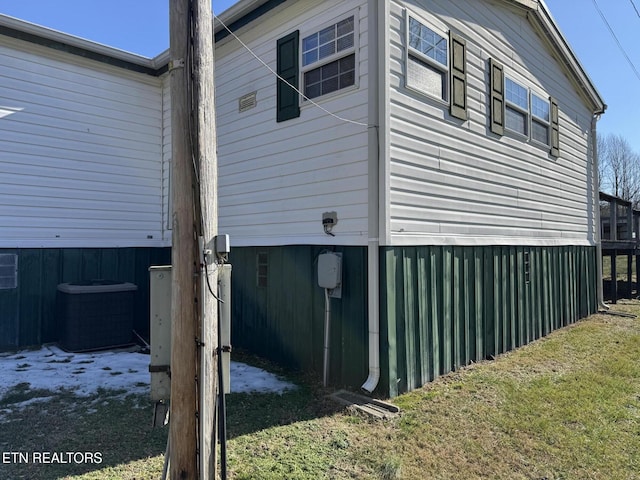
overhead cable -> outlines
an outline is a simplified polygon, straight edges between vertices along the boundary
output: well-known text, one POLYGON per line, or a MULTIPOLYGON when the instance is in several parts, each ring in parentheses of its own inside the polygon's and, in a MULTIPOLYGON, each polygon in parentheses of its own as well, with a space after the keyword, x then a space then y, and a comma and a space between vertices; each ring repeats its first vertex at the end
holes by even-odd
POLYGON ((626 59, 638 79, 640 80, 640 73, 631 60, 629 56, 622 46, 612 27, 611 26, 603 13, 599 7, 596 0, 592 0, 595 7, 599 14, 618 46, 620 50, 626 59))
POLYGON ((343 122, 369 128, 373 128, 376 126, 365 123, 356 121, 342 117, 328 110, 311 99, 302 92, 296 87, 286 80, 275 71, 255 53, 214 13, 213 16, 220 24, 233 38, 239 42, 241 46, 266 68, 279 80, 283 82, 296 92, 304 99, 327 114, 343 122))

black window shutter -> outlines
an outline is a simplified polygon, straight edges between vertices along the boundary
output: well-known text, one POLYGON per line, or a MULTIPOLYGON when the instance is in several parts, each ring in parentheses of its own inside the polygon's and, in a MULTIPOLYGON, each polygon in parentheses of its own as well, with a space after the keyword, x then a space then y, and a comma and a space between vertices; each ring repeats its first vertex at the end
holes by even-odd
POLYGON ((559 117, 558 104, 556 99, 550 96, 549 100, 551 105, 551 136, 550 134, 551 141, 551 145, 550 154, 555 157, 559 157, 560 152, 559 145, 559 117))
MULTIPOLYGON (((299 31, 295 31, 277 41, 277 74, 294 87, 299 88, 299 31)), ((277 79, 277 121, 280 122, 301 116, 300 115, 299 102, 298 93, 282 80, 277 79)))
POLYGON ((490 128, 493 133, 500 135, 504 135, 505 104, 504 99, 504 73, 503 66, 492 59, 489 60, 490 71, 490 128))
POLYGON ((466 57, 466 41, 462 38, 451 32, 450 33, 451 65, 450 69, 451 77, 451 91, 450 114, 454 117, 464 120, 468 119, 467 110, 467 92, 466 57))

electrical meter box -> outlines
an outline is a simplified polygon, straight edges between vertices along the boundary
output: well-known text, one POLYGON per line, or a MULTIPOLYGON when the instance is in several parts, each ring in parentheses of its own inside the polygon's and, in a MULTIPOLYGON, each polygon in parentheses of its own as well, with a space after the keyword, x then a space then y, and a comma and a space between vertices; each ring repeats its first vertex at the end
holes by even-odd
MULTIPOLYGON (((151 374, 151 399, 156 402, 169 400, 171 389, 170 367, 171 355, 171 303, 172 275, 171 266, 155 266, 149 268, 150 276, 150 308, 151 350, 149 370, 151 374)), ((220 334, 223 347, 221 358, 223 373, 224 393, 230 393, 230 353, 231 331, 231 280, 232 266, 224 263, 218 270, 218 293, 222 301, 219 305, 220 334)), ((208 293, 207 287, 203 286, 204 291, 208 293)))
POLYGON ((342 256, 340 253, 330 252, 319 254, 318 259, 318 285, 322 288, 330 290, 338 289, 341 285, 342 267, 342 256))

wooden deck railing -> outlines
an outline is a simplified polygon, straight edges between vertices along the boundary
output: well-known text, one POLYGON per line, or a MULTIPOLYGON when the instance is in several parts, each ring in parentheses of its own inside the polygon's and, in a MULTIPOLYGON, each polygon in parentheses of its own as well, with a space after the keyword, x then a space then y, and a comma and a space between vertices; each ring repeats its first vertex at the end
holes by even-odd
POLYGON ((630 298, 636 296, 640 293, 640 286, 638 282, 640 267, 640 210, 634 209, 632 203, 600 191, 599 195, 600 205, 600 226, 602 253, 603 259, 610 256, 610 281, 607 274, 606 261, 603 261, 603 284, 605 296, 615 304, 619 296, 630 298), (626 281, 622 280, 618 285, 618 256, 626 256, 626 281), (633 268, 633 256, 635 260, 635 283, 633 268))

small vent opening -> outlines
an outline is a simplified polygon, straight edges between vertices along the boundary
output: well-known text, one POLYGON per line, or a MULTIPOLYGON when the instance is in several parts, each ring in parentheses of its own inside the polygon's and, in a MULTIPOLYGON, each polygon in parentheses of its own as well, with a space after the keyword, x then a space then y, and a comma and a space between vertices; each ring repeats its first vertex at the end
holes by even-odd
POLYGON ((258 92, 253 92, 243 96, 239 98, 239 112, 243 112, 253 108, 257 105, 256 94, 258 92))
POLYGON ((257 253, 256 260, 256 285, 259 287, 268 287, 268 254, 265 250, 257 253))
POLYGON ((18 266, 18 259, 17 254, 0 254, 0 289, 13 289, 17 288, 18 266))

